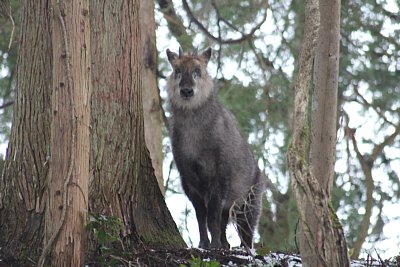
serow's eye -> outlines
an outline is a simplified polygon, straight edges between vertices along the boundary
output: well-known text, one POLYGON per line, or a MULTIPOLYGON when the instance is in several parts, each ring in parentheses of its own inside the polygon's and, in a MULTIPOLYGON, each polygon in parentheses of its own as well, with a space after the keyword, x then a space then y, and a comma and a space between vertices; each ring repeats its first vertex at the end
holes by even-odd
POLYGON ((181 69, 180 68, 176 68, 175 71, 175 78, 180 78, 181 76, 181 69))
POLYGON ((201 77, 201 72, 200 68, 196 67, 194 70, 193 75, 195 77, 201 77))

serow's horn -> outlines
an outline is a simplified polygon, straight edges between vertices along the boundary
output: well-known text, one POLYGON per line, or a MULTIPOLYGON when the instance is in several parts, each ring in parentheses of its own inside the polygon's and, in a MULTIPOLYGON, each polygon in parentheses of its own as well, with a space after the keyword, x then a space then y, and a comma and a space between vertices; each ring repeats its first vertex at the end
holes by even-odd
POLYGON ((182 58, 184 54, 183 49, 182 51, 182 47, 179 47, 179 58, 182 58))

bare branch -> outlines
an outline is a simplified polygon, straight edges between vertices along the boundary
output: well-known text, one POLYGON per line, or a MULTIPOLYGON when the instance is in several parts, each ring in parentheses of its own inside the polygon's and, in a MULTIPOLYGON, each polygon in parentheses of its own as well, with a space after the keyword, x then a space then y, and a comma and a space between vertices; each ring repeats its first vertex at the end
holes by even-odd
POLYGON ((14 100, 9 100, 11 101, 8 101, 4 103, 1 105, 0 104, 0 109, 3 109, 8 107, 9 106, 13 105, 14 104, 14 100))
POLYGON ((359 104, 364 104, 364 105, 373 109, 377 114, 380 117, 387 123, 393 126, 395 126, 395 124, 387 119, 383 112, 374 105, 373 105, 366 100, 359 92, 357 89, 358 88, 353 87, 355 88, 353 89, 357 97, 359 97, 361 99, 361 103, 359 104))
POLYGON ((373 5, 383 12, 386 16, 394 20, 399 21, 400 21, 400 15, 399 13, 395 13, 390 11, 386 9, 379 3, 375 0, 373 3, 373 5))
MULTIPOLYGON (((218 38, 221 38, 222 34, 221 33, 221 24, 220 26, 221 21, 221 17, 216 3, 214 2, 216 1, 212 1, 212 5, 214 8, 216 12, 217 16, 218 35, 218 38)), ((222 45, 223 44, 219 43, 218 53, 217 62, 217 68, 216 75, 217 77, 218 73, 221 69, 221 55, 222 45)))
POLYGON ((374 188, 374 182, 372 174, 372 169, 373 161, 369 158, 364 157, 359 150, 357 142, 355 138, 355 130, 350 128, 348 132, 351 136, 352 143, 355 151, 365 177, 366 189, 365 212, 362 219, 357 236, 356 240, 353 246, 354 251, 353 252, 352 258, 356 259, 359 255, 362 245, 367 237, 371 219, 373 206, 374 206, 373 194, 374 188))
POLYGON ((211 33, 206 28, 194 15, 189 6, 187 0, 182 0, 183 6, 189 17, 191 21, 195 23, 198 28, 208 37, 214 41, 220 44, 235 44, 240 43, 252 37, 256 31, 260 28, 265 21, 267 17, 267 11, 264 12, 262 20, 247 34, 242 34, 242 37, 241 37, 237 39, 224 39, 215 36, 211 33))
POLYGON ((248 41, 250 48, 253 52, 257 60, 258 64, 262 71, 262 75, 264 82, 264 88, 263 88, 265 96, 266 101, 267 109, 270 102, 269 91, 269 80, 267 76, 267 71, 273 68, 272 62, 267 61, 267 59, 257 51, 256 47, 254 46, 253 39, 248 39, 248 41))
POLYGON ((158 0, 158 2, 160 9, 164 16, 167 22, 168 28, 171 33, 177 40, 182 48, 186 51, 193 50, 193 39, 186 31, 186 27, 184 26, 182 18, 176 13, 172 0, 158 0))
POLYGON ((372 173, 373 164, 386 146, 393 142, 400 132, 400 123, 391 135, 385 137, 385 139, 379 144, 375 145, 370 155, 363 155, 358 148, 358 144, 356 140, 355 135, 356 130, 346 126, 346 131, 347 135, 351 138, 353 147, 362 170, 365 178, 366 187, 366 191, 365 212, 361 223, 359 227, 357 238, 353 246, 354 251, 352 257, 354 258, 358 258, 362 245, 368 235, 372 213, 372 211, 374 204, 373 193, 375 188, 372 173))
POLYGON ((390 144, 394 142, 395 138, 400 134, 400 122, 396 127, 394 132, 390 135, 385 138, 382 143, 379 144, 375 146, 371 153, 370 157, 372 161, 375 161, 377 158, 382 152, 385 147, 390 144))

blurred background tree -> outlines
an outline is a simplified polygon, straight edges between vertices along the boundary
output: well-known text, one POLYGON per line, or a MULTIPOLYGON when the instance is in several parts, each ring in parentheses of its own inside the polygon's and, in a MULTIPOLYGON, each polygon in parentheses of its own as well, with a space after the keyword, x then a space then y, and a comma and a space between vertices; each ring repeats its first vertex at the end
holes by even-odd
MULTIPOLYGON (((18 46, 17 42, 19 23, 19 1, 15 0, 5 1, 7 0, 2 0, 0 3, 0 79, 0 144, 7 143, 9 138, 12 114, 13 95, 16 69, 17 52, 18 46)), ((0 155, 4 154, 4 152, 0 150, 0 155)), ((0 157, 3 158, 4 155, 0 157)))
MULTIPOLYGON (((166 97, 165 78, 170 72, 165 55, 166 47, 178 51, 178 43, 187 51, 197 47, 201 49, 211 46, 214 52, 209 71, 214 77, 221 99, 235 115, 243 133, 252 145, 259 159, 259 164, 268 176, 268 186, 259 229, 260 243, 269 249, 297 251, 295 239, 298 216, 289 185, 289 176, 286 164, 286 152, 292 130, 293 81, 304 21, 304 2, 292 0, 251 0, 247 1, 231 0, 209 1, 173 0, 157 0, 155 10, 157 27, 158 69, 159 86, 166 126, 169 114, 165 102, 166 97)), ((353 257, 359 257, 361 248, 373 252, 375 247, 381 253, 400 243, 400 233, 392 233, 400 221, 400 217, 392 211, 399 208, 400 190, 400 42, 399 3, 393 0, 355 0, 342 2, 338 110, 339 110, 336 173, 337 177, 333 195, 333 205, 342 221, 345 229, 349 247, 353 249, 353 257)), ((1 11, 0 23, 0 142, 5 144, 8 138, 12 111, 13 79, 18 41, 18 1, 11 0, 12 16, 16 24, 13 28, 8 12, 1 11), (10 37, 14 28, 11 48, 9 48, 10 37)), ((164 128, 164 174, 167 201, 182 193, 176 171, 173 165, 166 128, 164 128)), ((175 207, 170 207, 185 238, 190 243, 188 220, 195 215, 189 205, 177 212, 175 207)))

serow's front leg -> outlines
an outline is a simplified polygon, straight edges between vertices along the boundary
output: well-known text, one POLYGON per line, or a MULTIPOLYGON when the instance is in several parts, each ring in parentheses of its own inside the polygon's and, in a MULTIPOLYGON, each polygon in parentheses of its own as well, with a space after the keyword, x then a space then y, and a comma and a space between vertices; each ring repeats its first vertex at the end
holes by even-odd
POLYGON ((207 215, 207 217, 208 227, 210 231, 212 240, 211 241, 211 248, 222 248, 221 237, 221 230, 222 208, 222 201, 220 196, 213 194, 208 204, 207 215))
POLYGON ((196 215, 196 216, 198 223, 200 238, 199 247, 202 248, 210 248, 210 242, 208 237, 207 226, 207 210, 205 206, 204 202, 200 197, 196 196, 192 196, 190 199, 195 209, 196 215))

